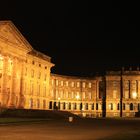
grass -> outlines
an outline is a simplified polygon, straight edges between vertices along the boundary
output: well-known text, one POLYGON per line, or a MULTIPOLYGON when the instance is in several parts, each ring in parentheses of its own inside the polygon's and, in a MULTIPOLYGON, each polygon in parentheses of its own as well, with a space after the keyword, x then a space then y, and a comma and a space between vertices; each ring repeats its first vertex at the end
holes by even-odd
POLYGON ((13 123, 17 123, 30 122, 34 122, 45 121, 49 119, 45 119, 33 118, 0 118, 0 124, 6 124, 13 123))

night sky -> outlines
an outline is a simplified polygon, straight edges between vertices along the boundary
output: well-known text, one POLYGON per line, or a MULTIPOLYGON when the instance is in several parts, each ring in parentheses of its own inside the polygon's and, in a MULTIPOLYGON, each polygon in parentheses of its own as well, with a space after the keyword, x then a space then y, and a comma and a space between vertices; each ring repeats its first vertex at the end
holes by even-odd
POLYGON ((0 7, 0 20, 12 20, 17 27, 25 37, 35 49, 48 55, 52 57, 52 62, 57 65, 52 69, 52 73, 56 73, 68 75, 92 76, 98 73, 99 75, 108 70, 120 70, 122 66, 127 68, 131 66, 134 70, 138 66, 140 66, 140 24, 139 20, 140 16, 140 11, 139 4, 131 1, 131 3, 117 3, 113 1, 104 2, 100 1, 95 3, 93 0, 92 3, 85 1, 69 1, 33 0, 35 1, 29 0, 10 0, 8 1, 4 0, 0 7))

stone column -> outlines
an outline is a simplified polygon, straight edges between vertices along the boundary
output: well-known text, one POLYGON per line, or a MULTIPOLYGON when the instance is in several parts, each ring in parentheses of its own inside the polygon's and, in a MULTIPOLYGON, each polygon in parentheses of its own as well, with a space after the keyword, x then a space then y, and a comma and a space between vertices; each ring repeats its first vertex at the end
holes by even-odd
POLYGON ((8 79, 8 56, 4 56, 3 65, 3 71, 2 78, 3 76, 3 81, 2 86, 3 84, 2 88, 1 99, 2 99, 1 106, 3 107, 7 107, 8 97, 7 87, 8 79))
POLYGON ((20 85, 20 89, 19 98, 19 102, 18 107, 20 108, 24 108, 25 100, 24 94, 25 84, 25 62, 23 61, 21 61, 22 65, 21 63, 21 67, 20 71, 21 69, 21 74, 20 85))
POLYGON ((80 108, 80 103, 77 103, 77 109, 79 112, 80 108))
POLYGON ((66 108, 64 109, 68 110, 68 103, 66 103, 66 108))
POLYGON ((15 108, 16 104, 15 106, 16 102, 16 97, 15 99, 16 93, 16 88, 17 84, 16 80, 17 80, 16 74, 17 70, 17 59, 15 58, 13 58, 13 64, 12 77, 12 89, 10 95, 8 106, 10 108, 15 108))

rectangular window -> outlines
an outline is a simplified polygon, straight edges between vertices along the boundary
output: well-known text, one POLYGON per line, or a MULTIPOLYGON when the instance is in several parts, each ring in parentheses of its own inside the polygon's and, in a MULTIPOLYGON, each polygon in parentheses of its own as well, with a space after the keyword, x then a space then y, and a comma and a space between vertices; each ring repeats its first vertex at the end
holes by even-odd
POLYGON ((80 87, 80 82, 77 82, 77 87, 80 87))
POLYGON ((61 81, 61 86, 63 86, 63 81, 61 81))
POLYGON ((72 81, 71 86, 74 87, 74 82, 73 83, 72 81))
POLYGON ((117 95, 117 90, 113 90, 113 98, 116 99, 117 95))
POLYGON ((83 99, 85 99, 85 95, 86 96, 84 91, 83 94, 83 99))
POLYGON ((89 82, 88 87, 91 88, 92 86, 91 82, 90 84, 89 82))
POLYGON ((90 91, 88 94, 89 94, 89 100, 93 99, 92 98, 92 95, 90 91))
POLYGON ((68 81, 66 81, 66 85, 68 88, 68 81))
POLYGON ((56 86, 58 86, 58 80, 56 80, 56 86))
POLYGON ((85 88, 85 82, 83 82, 82 87, 85 88))
POLYGON ((74 98, 74 92, 72 90, 71 94, 71 98, 74 98))

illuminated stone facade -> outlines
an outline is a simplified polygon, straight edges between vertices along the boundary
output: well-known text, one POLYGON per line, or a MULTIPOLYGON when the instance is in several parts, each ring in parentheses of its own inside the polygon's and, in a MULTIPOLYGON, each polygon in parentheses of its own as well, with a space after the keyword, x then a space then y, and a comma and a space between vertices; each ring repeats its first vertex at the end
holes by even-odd
POLYGON ((13 108, 38 109, 47 110, 47 109, 54 110, 62 110, 67 111, 84 116, 91 117, 129 117, 133 117, 140 109, 140 72, 138 68, 137 71, 128 70, 130 71, 125 70, 114 72, 112 71, 108 72, 103 76, 98 76, 87 78, 59 75, 55 74, 51 74, 50 69, 55 65, 51 63, 51 58, 39 52, 32 48, 32 47, 13 24, 11 21, 1 21, 0 24, 0 107, 13 108))
POLYGON ((33 49, 31 46, 25 39, 13 24, 12 22, 8 21, 1 21, 0 24, 0 105, 1 107, 18 108, 25 108, 42 109, 46 109, 48 108, 47 103, 49 99, 48 95, 49 91, 50 71, 50 70, 53 65, 51 62, 51 58, 33 49))

